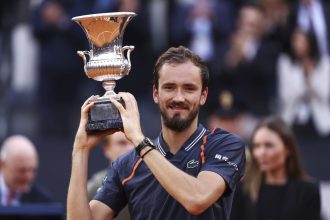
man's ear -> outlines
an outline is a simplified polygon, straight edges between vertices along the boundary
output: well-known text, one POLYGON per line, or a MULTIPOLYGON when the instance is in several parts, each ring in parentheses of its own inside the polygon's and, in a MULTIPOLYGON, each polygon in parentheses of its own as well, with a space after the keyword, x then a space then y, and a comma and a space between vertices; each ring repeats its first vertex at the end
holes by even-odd
POLYGON ((207 99, 208 93, 208 87, 205 87, 201 94, 200 103, 201 106, 204 105, 207 99))
POLYGON ((156 87, 155 86, 154 84, 153 86, 153 99, 156 104, 158 104, 158 91, 156 87))

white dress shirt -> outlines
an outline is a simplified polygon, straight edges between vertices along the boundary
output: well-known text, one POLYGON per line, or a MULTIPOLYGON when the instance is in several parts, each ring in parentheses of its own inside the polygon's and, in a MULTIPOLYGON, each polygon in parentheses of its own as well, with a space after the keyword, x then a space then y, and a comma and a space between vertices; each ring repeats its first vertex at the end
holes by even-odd
POLYGON ((1 206, 9 206, 7 205, 14 206, 19 206, 20 204, 19 197, 20 199, 20 194, 18 193, 16 193, 14 197, 12 199, 11 204, 8 204, 8 199, 9 193, 10 193, 8 188, 5 182, 2 174, 0 172, 0 188, 1 202, 1 206))

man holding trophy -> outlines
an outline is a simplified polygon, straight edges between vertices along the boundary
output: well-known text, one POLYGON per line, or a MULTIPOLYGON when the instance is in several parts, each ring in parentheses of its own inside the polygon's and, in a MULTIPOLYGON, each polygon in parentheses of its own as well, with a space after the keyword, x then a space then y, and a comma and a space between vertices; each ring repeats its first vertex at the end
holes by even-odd
MULTIPOLYGON (((233 197, 236 185, 243 175, 245 166, 244 143, 237 136, 220 129, 211 132, 198 123, 199 107, 205 104, 207 98, 209 73, 206 66, 200 57, 185 47, 181 46, 177 48, 171 48, 161 55, 155 64, 154 75, 153 100, 159 107, 161 114, 162 130, 158 138, 152 141, 142 133, 138 108, 136 100, 131 93, 120 92, 115 97, 106 98, 100 102, 109 101, 118 110, 122 124, 116 122, 112 124, 112 116, 106 111, 112 111, 109 103, 99 111, 93 113, 99 116, 93 118, 90 112, 99 105, 100 96, 92 96, 84 103, 81 109, 81 119, 73 147, 72 158, 72 168, 67 205, 68 219, 113 219, 127 203, 132 219, 148 220, 163 219, 171 220, 176 219, 229 219, 233 197), (94 199, 89 202, 86 187, 87 181, 88 159, 90 152, 105 136, 118 130, 123 129, 127 138, 133 143, 136 148, 114 161, 94 199), (91 123, 102 121, 102 125, 97 125, 92 128, 87 125, 91 123)), ((124 13, 109 13, 98 15, 92 15, 94 23, 107 21, 116 22, 121 20, 112 16, 131 16, 124 13)), ((117 51, 123 51, 120 45, 117 51)))

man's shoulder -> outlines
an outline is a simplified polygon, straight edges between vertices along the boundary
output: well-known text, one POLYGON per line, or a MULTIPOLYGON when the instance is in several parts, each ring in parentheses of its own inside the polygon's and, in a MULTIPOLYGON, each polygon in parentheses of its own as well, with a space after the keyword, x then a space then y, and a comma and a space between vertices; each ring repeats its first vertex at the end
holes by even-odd
POLYGON ((129 151, 118 157, 116 160, 112 162, 112 164, 111 168, 114 168, 118 172, 123 175, 124 175, 131 172, 135 165, 140 159, 135 150, 136 149, 133 149, 129 151))
POLYGON ((212 145, 219 146, 219 144, 224 145, 236 145, 240 147, 244 147, 245 145, 244 140, 243 142, 242 138, 235 134, 224 130, 220 128, 217 128, 209 134, 207 136, 207 142, 205 142, 210 144, 208 145, 212 145))

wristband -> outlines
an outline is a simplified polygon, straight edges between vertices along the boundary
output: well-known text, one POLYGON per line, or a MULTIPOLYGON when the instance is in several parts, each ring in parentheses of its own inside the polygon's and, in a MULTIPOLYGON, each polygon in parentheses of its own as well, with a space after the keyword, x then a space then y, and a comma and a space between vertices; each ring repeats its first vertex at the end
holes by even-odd
POLYGON ((138 156, 140 156, 141 150, 148 146, 149 146, 154 149, 156 149, 155 145, 152 142, 149 138, 145 137, 139 144, 135 149, 138 156))

